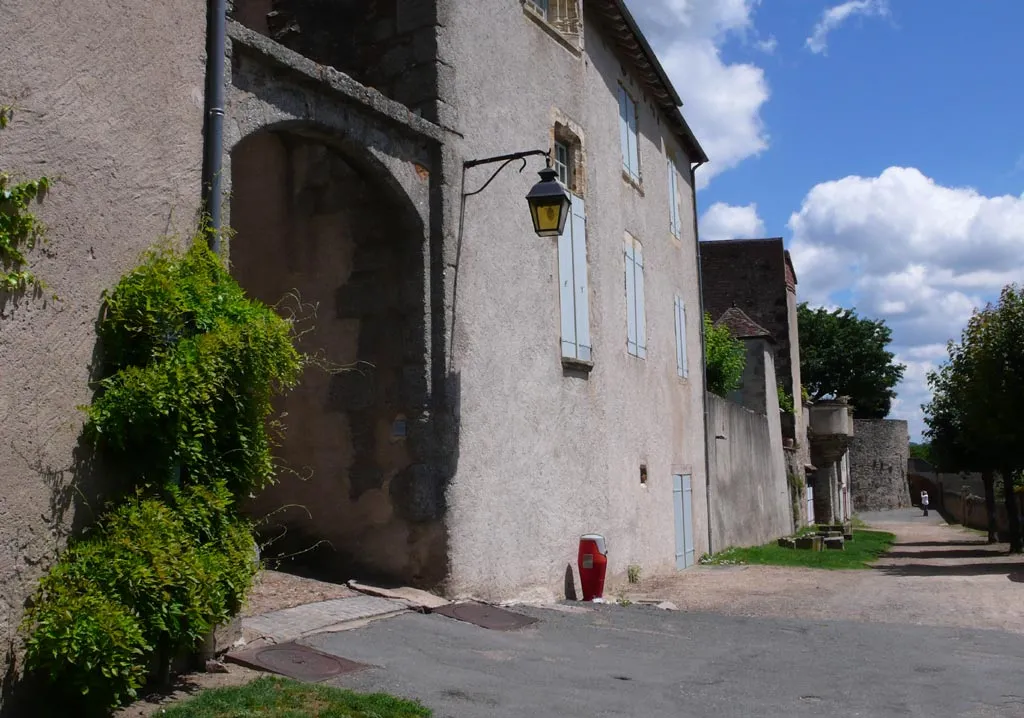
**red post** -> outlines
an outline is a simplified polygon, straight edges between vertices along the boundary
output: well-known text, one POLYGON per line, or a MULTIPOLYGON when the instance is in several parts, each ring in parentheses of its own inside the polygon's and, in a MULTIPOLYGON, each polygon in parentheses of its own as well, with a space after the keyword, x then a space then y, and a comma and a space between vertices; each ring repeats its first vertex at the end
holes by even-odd
POLYGON ((592 601, 603 597, 607 563, 607 549, 604 537, 596 534, 588 534, 581 537, 579 543, 578 564, 583 597, 583 601, 592 601))

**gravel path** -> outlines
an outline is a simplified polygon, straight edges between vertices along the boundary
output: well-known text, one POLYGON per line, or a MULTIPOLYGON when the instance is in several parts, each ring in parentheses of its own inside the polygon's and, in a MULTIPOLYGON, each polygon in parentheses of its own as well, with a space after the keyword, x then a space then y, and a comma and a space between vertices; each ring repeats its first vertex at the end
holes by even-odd
POLYGON ((869 514, 862 517, 873 527, 895 533, 898 541, 890 553, 869 570, 828 570, 765 566, 698 566, 681 573, 653 577, 643 581, 629 597, 659 598, 674 602, 681 611, 711 611, 727 615, 855 621, 995 629, 1024 633, 1024 559, 1008 556, 1006 544, 986 545, 984 535, 947 525, 935 514, 925 519, 917 509, 869 514))

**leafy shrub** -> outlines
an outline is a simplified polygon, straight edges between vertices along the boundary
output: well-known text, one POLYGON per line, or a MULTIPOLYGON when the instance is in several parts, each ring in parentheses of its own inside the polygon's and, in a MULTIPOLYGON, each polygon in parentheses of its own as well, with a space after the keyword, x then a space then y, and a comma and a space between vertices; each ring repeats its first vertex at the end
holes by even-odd
POLYGON ((777 385, 777 392, 780 411, 784 413, 790 414, 794 413, 794 404, 792 395, 787 392, 781 383, 777 385))
POLYGON ((26 646, 26 664, 31 670, 45 675, 58 692, 57 699, 77 700, 88 713, 97 713, 135 697, 146 678, 146 654, 153 648, 145 641, 137 616, 118 601, 104 594, 99 586, 68 575, 69 564, 63 560, 42 580, 35 602, 26 615, 25 623, 33 629, 26 646))
POLYGON ((66 682, 85 693, 95 693, 89 701, 112 705, 134 695, 147 671, 153 649, 165 663, 182 650, 195 648, 216 625, 225 621, 238 610, 255 574, 254 543, 246 521, 217 507, 230 495, 223 486, 215 490, 182 491, 166 500, 136 496, 109 513, 88 538, 72 544, 41 583, 24 623, 30 632, 28 666, 47 673, 53 681, 66 682))
POLYGON ((143 482, 161 484, 180 479, 200 483, 223 478, 235 494, 243 496, 263 487, 274 476, 270 442, 265 426, 274 395, 295 385, 303 366, 301 356, 292 344, 292 326, 264 304, 248 299, 214 254, 199 240, 183 257, 166 248, 152 252, 143 265, 124 277, 108 298, 99 327, 107 370, 114 372, 101 382, 99 395, 88 409, 87 431, 112 458, 128 461, 143 482))
POLYGON ((709 314, 705 313, 704 319, 707 383, 709 391, 723 397, 740 387, 742 374, 745 367, 746 355, 744 346, 741 341, 733 338, 727 327, 714 325, 709 314))
POLYGON ((81 710, 108 710, 134 696, 157 658, 162 676, 171 660, 182 651, 196 648, 210 631, 239 610, 257 569, 251 527, 238 511, 237 500, 264 485, 272 476, 271 444, 267 429, 273 395, 296 384, 304 361, 294 346, 292 326, 266 306, 247 297, 200 238, 182 255, 165 246, 154 251, 109 294, 99 328, 107 373, 87 414, 86 433, 109 459, 119 460, 132 473, 134 488, 84 537, 72 543, 41 582, 21 627, 28 634, 27 669, 47 676, 60 690, 78 694, 81 710))

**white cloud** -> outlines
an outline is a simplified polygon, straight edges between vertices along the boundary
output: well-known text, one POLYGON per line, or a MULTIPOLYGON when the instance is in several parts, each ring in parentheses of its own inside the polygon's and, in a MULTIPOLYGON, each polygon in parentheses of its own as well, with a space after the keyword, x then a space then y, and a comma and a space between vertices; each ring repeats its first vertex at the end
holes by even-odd
POLYGON ((889 12, 886 0, 849 0, 838 5, 828 8, 824 11, 820 20, 814 27, 810 36, 806 38, 805 45, 812 52, 816 54, 827 54, 827 43, 829 33, 836 29, 847 20, 855 16, 886 16, 889 12))
POLYGON ((805 196, 801 208, 788 220, 792 236, 790 247, 798 277, 800 297, 813 303, 855 305, 861 314, 884 318, 893 330, 893 347, 909 367, 892 414, 912 420, 912 433, 921 429, 919 405, 929 397, 924 382, 925 373, 942 361, 948 339, 957 339, 973 309, 996 297, 1004 284, 1024 278, 1024 196, 985 196, 972 189, 941 186, 914 168, 890 167, 876 177, 851 176, 817 185, 805 196))
POLYGON ((718 240, 756 238, 763 237, 765 232, 765 226, 758 214, 756 204, 741 206, 730 205, 722 202, 716 202, 709 207, 699 219, 699 232, 701 240, 718 240))
POLYGON ((754 43, 759 50, 768 54, 773 54, 777 47, 777 40, 773 34, 766 39, 758 40, 754 43))
POLYGON ((774 49, 773 38, 759 40, 754 29, 753 13, 760 0, 629 0, 628 5, 637 18, 684 103, 683 112, 712 162, 697 174, 699 188, 707 185, 711 177, 735 166, 745 159, 758 154, 768 148, 768 137, 759 113, 770 93, 763 69, 748 63, 727 64, 721 57, 720 47, 730 36, 753 42, 762 50, 774 49))

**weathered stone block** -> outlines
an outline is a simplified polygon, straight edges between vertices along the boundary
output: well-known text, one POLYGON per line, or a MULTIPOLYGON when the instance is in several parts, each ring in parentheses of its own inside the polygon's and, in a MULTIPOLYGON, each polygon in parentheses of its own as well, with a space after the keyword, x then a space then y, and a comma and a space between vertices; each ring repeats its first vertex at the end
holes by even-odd
POLYGON ((777 540, 778 546, 792 549, 796 547, 796 539, 792 537, 782 537, 777 540))
POLYGON ((823 541, 821 536, 802 536, 795 539, 795 548, 803 550, 821 551, 823 546, 823 541))
POLYGON ((824 548, 831 550, 844 550, 844 541, 842 536, 832 536, 824 538, 824 548))

